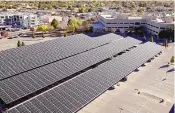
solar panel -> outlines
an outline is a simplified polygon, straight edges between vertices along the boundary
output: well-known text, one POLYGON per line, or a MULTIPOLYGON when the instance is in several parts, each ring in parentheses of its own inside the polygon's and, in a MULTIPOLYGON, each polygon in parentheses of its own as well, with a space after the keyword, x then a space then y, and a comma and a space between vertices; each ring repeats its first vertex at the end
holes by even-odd
POLYGON ((0 64, 1 62, 0 71, 0 80, 28 70, 56 61, 70 56, 73 55, 89 50, 103 45, 109 43, 113 40, 119 39, 118 35, 111 35, 113 36, 106 35, 101 38, 100 37, 96 39, 92 39, 87 36, 82 34, 78 34, 78 35, 69 36, 68 38, 62 38, 48 41, 40 43, 30 45, 23 47, 11 49, 5 51, 1 51, 0 54, 0 64))
POLYGON ((3 93, 3 96, 0 96, 3 99, 6 104, 10 103, 16 100, 32 93, 33 93, 38 90, 54 83, 77 72, 95 64, 108 58, 135 45, 140 43, 142 41, 135 40, 137 39, 133 39, 127 38, 129 39, 124 39, 116 41, 104 46, 76 55, 60 61, 49 64, 44 66, 18 75, 4 80, 0 82, 0 95, 3 93))
POLYGON ((129 74, 138 67, 145 62, 162 50, 162 47, 156 45, 148 42, 148 43, 143 44, 132 50, 120 56, 115 58, 110 61, 100 65, 92 70, 84 73, 48 91, 36 97, 35 97, 28 101, 23 104, 22 104, 7 111, 6 113, 10 113, 12 111, 15 113, 19 112, 18 110, 20 106, 25 107, 27 112, 24 113, 35 112, 46 112, 41 108, 45 107, 48 111, 56 112, 69 113, 73 113, 77 111, 94 99, 113 85, 121 79, 129 74), (129 61, 134 62, 131 66, 127 65, 129 61), (32 108, 29 106, 34 106, 37 110, 33 112, 33 107, 32 108), (35 101, 35 100, 37 100, 37 106, 35 101))

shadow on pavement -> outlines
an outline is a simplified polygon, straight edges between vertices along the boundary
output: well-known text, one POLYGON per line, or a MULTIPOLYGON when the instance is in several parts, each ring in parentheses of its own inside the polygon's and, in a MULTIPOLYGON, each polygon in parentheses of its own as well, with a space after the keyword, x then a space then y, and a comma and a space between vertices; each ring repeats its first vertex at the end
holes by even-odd
POLYGON ((170 66, 167 64, 165 65, 164 65, 158 68, 160 69, 161 68, 166 68, 170 66))
POLYGON ((174 70, 174 68, 171 69, 166 72, 173 72, 174 70))
POLYGON ((172 107, 169 112, 170 113, 174 113, 174 103, 172 107))

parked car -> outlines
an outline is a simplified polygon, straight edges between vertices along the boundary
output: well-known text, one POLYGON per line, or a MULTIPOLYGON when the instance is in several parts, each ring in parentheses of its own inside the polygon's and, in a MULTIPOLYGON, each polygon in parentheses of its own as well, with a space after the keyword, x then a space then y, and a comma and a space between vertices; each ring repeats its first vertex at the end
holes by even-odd
POLYGON ((14 36, 13 38, 18 38, 18 36, 14 36))
POLYGON ((13 37, 9 37, 8 39, 13 39, 13 37))

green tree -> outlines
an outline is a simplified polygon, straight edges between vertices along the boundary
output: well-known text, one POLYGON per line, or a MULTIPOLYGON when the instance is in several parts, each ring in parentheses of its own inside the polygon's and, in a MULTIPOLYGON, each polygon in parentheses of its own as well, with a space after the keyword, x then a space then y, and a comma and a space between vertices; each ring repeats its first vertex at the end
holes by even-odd
POLYGON ((43 32, 42 36, 43 40, 45 38, 45 34, 43 32))
POLYGON ((151 40, 149 41, 154 42, 154 38, 155 37, 151 36, 151 40))
POLYGON ((22 42, 21 46, 25 46, 25 44, 26 43, 22 42))
POLYGON ((58 28, 60 23, 54 18, 51 23, 51 26, 55 27, 53 28, 56 29, 58 28))
POLYGON ((84 6, 79 8, 79 13, 81 13, 88 12, 88 8, 84 6))
POLYGON ((88 9, 88 12, 94 12, 95 10, 95 8, 91 7, 88 9))
POLYGON ((89 30, 91 26, 91 23, 88 21, 84 21, 83 20, 82 25, 85 29, 89 30))
POLYGON ((171 64, 175 63, 174 62, 174 56, 172 56, 170 60, 171 64))
POLYGON ((75 29, 79 29, 82 24, 82 22, 80 20, 76 18, 73 18, 69 20, 68 23, 68 27, 74 34, 75 30, 75 29))
POLYGON ((18 39, 17 46, 18 47, 22 46, 21 45, 21 43, 18 39))
POLYGON ((32 37, 34 39, 36 37, 34 33, 33 32, 32 37))
POLYGON ((48 28, 49 27, 45 25, 41 25, 39 26, 38 26, 36 31, 39 31, 46 32, 46 31, 48 28))
POLYGON ((51 31, 54 30, 54 27, 50 25, 47 26, 47 31, 51 31))

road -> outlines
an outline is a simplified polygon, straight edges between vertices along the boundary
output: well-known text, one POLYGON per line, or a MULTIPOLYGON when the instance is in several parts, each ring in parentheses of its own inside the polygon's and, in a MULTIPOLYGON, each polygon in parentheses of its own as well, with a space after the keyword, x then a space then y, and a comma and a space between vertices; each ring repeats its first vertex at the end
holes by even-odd
POLYGON ((170 110, 174 102, 174 72, 172 71, 173 67, 172 65, 168 67, 166 67, 167 63, 170 59, 173 54, 173 44, 169 44, 169 48, 164 49, 163 53, 157 57, 152 61, 150 63, 146 63, 146 67, 141 67, 139 68, 139 72, 135 72, 131 73, 128 77, 128 80, 125 82, 119 82, 120 86, 115 85, 116 89, 107 91, 90 103, 79 111, 78 113, 169 113, 170 110), (167 70, 170 70, 167 74, 166 80, 162 81, 165 78, 167 70), (159 103, 160 99, 164 99, 164 103, 159 103), (136 94, 139 92, 140 90, 140 94, 136 94))

